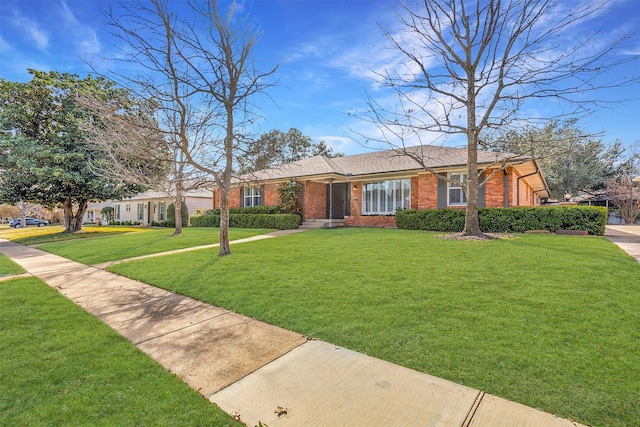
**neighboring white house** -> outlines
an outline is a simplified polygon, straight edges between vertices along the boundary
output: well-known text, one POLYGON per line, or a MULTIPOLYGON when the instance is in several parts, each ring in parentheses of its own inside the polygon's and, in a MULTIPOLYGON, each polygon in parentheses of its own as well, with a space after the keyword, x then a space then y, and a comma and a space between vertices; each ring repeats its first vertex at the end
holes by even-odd
MULTIPOLYGON (((113 200, 97 203, 90 203, 85 214, 84 222, 95 222, 102 218, 101 210, 105 207, 113 207, 113 221, 131 221, 131 223, 139 223, 144 225, 148 225, 154 222, 162 222, 167 220, 167 207, 173 202, 173 198, 165 192, 155 191, 147 191, 133 197, 120 200, 113 200)), ((196 210, 205 210, 212 209, 214 204, 213 199, 213 191, 205 189, 186 191, 183 197, 190 216, 196 215, 196 210)))

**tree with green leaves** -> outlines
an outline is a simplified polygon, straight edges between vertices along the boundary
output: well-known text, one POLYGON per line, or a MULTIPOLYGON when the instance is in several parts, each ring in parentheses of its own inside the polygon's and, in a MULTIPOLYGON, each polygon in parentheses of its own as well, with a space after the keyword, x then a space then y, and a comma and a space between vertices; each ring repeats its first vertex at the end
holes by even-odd
POLYGON ((302 134, 303 133, 294 127, 285 132, 278 130, 272 130, 260 136, 260 138, 245 148, 243 153, 238 157, 239 173, 241 174, 269 168, 286 163, 297 161, 318 155, 322 155, 328 157, 340 157, 344 155, 340 153, 334 153, 332 148, 327 145, 324 141, 314 143, 311 138, 302 134))
POLYGON ((49 207, 62 206, 64 211, 65 232, 81 231, 83 217, 89 202, 126 197, 142 191, 143 187, 127 181, 125 177, 117 181, 107 179, 96 172, 107 159, 88 142, 89 136, 82 128, 82 124, 91 117, 91 111, 80 106, 77 101, 78 96, 88 94, 128 108, 133 102, 127 91, 117 88, 114 83, 103 78, 81 78, 74 74, 28 70, 33 77, 28 83, 0 80, 0 170, 0 201, 15 204, 20 201, 38 203, 49 207))
POLYGON ((580 128, 576 120, 570 120, 563 122, 553 120, 541 127, 530 125, 516 131, 494 132, 483 136, 481 145, 490 150, 532 157, 537 159, 548 184, 552 198, 562 200, 566 193, 577 195, 583 192, 589 192, 604 189, 608 180, 627 174, 635 174, 638 153, 618 141, 608 145, 580 128))

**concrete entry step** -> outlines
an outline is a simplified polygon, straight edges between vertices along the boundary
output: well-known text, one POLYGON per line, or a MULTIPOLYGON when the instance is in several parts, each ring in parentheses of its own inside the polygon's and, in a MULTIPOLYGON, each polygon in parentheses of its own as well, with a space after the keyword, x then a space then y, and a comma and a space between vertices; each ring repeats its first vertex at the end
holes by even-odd
POLYGON ((310 219, 302 222, 299 228, 304 229, 329 228, 343 227, 345 223, 345 219, 310 219))

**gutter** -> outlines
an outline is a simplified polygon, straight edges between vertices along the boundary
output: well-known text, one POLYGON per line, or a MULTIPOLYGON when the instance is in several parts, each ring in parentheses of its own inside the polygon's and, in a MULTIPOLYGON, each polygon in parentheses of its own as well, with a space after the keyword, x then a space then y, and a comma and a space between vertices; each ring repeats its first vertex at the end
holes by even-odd
POLYGON ((520 206, 520 181, 523 177, 524 178, 538 174, 540 170, 538 164, 535 160, 534 162, 536 169, 535 171, 529 174, 524 175, 517 178, 516 194, 517 198, 517 205, 515 206, 520 206))

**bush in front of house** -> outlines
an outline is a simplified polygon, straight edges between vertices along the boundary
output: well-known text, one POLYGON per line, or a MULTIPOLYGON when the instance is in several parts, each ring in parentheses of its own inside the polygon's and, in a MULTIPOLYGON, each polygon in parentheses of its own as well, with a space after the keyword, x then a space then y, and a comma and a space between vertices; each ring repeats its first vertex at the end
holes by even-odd
MULTIPOLYGON (((174 203, 170 203, 167 208, 167 218, 166 223, 169 223, 168 227, 175 227, 176 222, 175 221, 175 207, 174 203)), ((182 220, 182 226, 185 227, 189 224, 189 214, 187 206, 183 201, 182 203, 182 208, 181 212, 182 220)))
MULTIPOLYGON (((230 208, 229 211, 230 214, 269 214, 282 214, 286 213, 284 207, 280 206, 254 206, 252 207, 230 208)), ((206 210, 203 215, 220 215, 220 209, 210 210, 206 210)))
MULTIPOLYGON (((479 218, 481 231, 489 233, 506 232, 523 232, 531 230, 545 230, 553 232, 560 230, 585 230, 592 235, 603 235, 607 219, 607 209, 602 207, 588 206, 570 206, 534 207, 492 208, 479 208, 479 218)), ((398 228, 407 229, 449 232, 459 232, 464 229, 465 210, 444 209, 442 210, 401 210, 396 213, 396 224, 398 228)))
MULTIPOLYGON (((300 215, 290 214, 264 214, 252 213, 250 214, 230 214, 229 222, 229 226, 233 228, 258 228, 281 229, 295 229, 299 227, 301 220, 300 215)), ((220 223, 220 214, 207 214, 205 215, 195 216, 191 217, 190 222, 193 227, 219 227, 220 223)))

